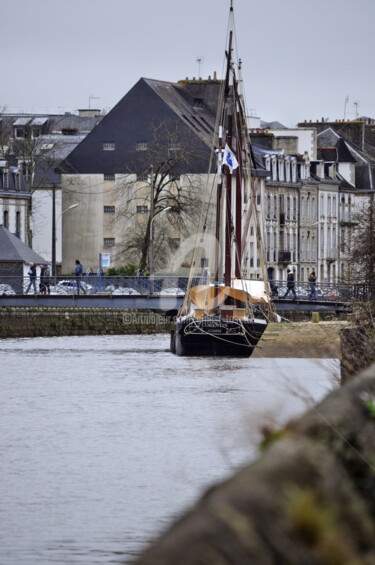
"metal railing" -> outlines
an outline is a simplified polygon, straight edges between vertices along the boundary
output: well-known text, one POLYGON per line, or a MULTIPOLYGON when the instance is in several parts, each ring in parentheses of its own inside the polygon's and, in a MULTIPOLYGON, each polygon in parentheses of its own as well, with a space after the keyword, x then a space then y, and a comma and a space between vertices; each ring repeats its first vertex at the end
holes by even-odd
MULTIPOLYGON (((188 277, 171 275, 150 277, 146 276, 104 276, 90 275, 81 277, 79 281, 73 276, 52 277, 47 281, 40 281, 39 276, 35 280, 35 284, 29 277, 13 276, 0 276, 0 295, 49 295, 141 295, 145 296, 164 295, 181 296, 185 294, 188 283, 188 277)), ((293 289, 288 287, 288 282, 279 280, 271 280, 269 284, 271 296, 275 299, 288 299, 348 302, 352 300, 375 299, 375 285, 342 283, 316 282, 313 288, 309 282, 295 281, 293 289)), ((192 285, 209 284, 214 281, 204 276, 193 278, 192 285)))

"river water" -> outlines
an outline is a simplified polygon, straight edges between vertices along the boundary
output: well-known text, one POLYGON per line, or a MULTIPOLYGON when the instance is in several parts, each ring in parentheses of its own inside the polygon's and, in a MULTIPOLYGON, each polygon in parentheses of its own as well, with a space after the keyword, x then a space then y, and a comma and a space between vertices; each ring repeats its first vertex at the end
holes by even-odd
POLYGON ((210 485, 233 473, 239 466, 253 460, 261 425, 280 425, 290 416, 297 415, 337 386, 339 365, 337 360, 287 359, 260 359, 180 358, 168 353, 168 335, 157 335, 7 339, 0 342, 1 483, 0 564, 5 565, 82 564, 86 565, 128 562, 137 554, 144 543, 161 531, 210 485))

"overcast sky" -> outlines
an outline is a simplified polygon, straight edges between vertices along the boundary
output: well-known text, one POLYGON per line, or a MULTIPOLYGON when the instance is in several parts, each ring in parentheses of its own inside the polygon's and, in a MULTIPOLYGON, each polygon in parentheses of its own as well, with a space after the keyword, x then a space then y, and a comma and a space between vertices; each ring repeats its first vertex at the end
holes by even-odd
MULTIPOLYGON (((172 81, 199 76, 199 70, 204 78, 216 71, 221 79, 222 73, 230 0, 0 0, 1 28, 0 38, 1 70, 0 108, 5 106, 8 111, 30 111, 41 112, 68 111, 89 106, 109 110, 122 98, 141 77, 172 81)), ((266 121, 277 120, 290 127, 303 120, 327 118, 342 119, 346 107, 346 118, 353 118, 357 108, 358 114, 375 118, 375 77, 373 60, 375 51, 375 0, 233 0, 238 51, 242 60, 244 85, 248 110, 266 121)))

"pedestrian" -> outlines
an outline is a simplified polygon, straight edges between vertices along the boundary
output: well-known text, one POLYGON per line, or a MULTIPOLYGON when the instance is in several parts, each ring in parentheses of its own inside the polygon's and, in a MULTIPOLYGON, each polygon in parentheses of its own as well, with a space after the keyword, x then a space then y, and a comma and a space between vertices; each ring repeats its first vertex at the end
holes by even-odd
POLYGON ((48 265, 45 266, 43 280, 45 288, 45 294, 47 293, 49 296, 50 292, 50 285, 51 273, 50 269, 48 265))
POLYGON ((28 273, 29 277, 29 282, 28 286, 26 290, 27 295, 32 285, 33 286, 34 292, 36 295, 37 293, 36 280, 36 267, 34 263, 30 263, 29 265, 29 269, 28 273))
POLYGON ((311 299, 315 299, 316 297, 316 275, 314 269, 310 274, 308 279, 310 288, 309 297, 311 299))
POLYGON ((287 269, 287 291, 284 296, 283 298, 286 298, 290 291, 293 293, 295 300, 297 297, 296 298, 295 284, 295 280, 294 273, 289 269, 287 269))
POLYGON ((45 272, 47 268, 47 265, 42 265, 44 264, 40 265, 40 277, 39 290, 41 294, 46 294, 46 288, 44 279, 45 277, 45 272))
POLYGON ((82 286, 81 280, 82 282, 83 269, 82 265, 78 259, 75 262, 76 267, 74 272, 76 280, 77 294, 79 295, 81 289, 85 294, 85 290, 82 286))

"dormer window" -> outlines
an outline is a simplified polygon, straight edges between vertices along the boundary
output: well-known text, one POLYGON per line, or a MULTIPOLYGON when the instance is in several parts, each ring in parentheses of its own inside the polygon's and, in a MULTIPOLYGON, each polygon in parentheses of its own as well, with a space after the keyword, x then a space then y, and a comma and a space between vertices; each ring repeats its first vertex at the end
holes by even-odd
POLYGON ((296 160, 294 159, 292 159, 291 164, 292 181, 293 183, 297 182, 297 167, 296 160))
POLYGON ((9 229, 9 213, 6 209, 3 213, 3 224, 5 228, 9 229))
POLYGON ((9 175, 8 170, 4 169, 3 172, 3 187, 4 189, 8 189, 9 187, 9 175))
POLYGON ((285 168, 286 178, 286 182, 290 182, 291 180, 290 161, 291 160, 287 158, 285 161, 285 168))
POLYGON ((19 172, 16 172, 14 175, 14 179, 15 187, 16 191, 20 191, 21 189, 21 177, 19 172))

